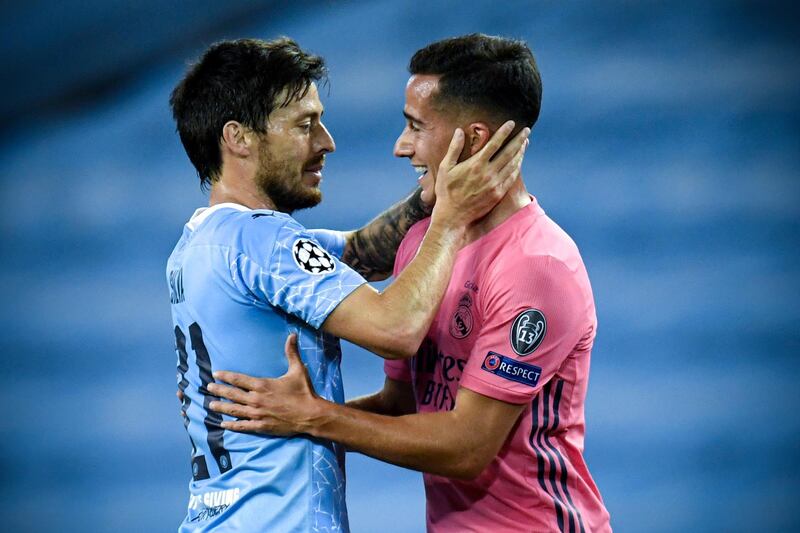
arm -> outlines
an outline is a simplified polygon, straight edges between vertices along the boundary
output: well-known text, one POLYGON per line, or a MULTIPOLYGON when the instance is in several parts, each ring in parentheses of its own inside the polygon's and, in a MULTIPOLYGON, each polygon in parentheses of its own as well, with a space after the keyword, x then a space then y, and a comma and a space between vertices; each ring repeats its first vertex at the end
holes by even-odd
POLYGON ((436 189, 437 201, 431 216, 431 223, 415 258, 392 284, 381 293, 368 285, 363 285, 354 291, 333 310, 321 326, 325 331, 355 343, 386 358, 408 358, 415 354, 434 317, 449 280, 456 255, 462 244, 466 226, 484 215, 503 197, 510 186, 517 178, 529 130, 525 128, 506 146, 498 152, 503 142, 513 129, 513 122, 506 122, 479 152, 460 164, 455 164, 463 143, 463 132, 457 129, 446 155, 439 168, 436 189))
POLYGON ((409 197, 386 210, 362 228, 345 234, 346 243, 341 259, 369 281, 381 281, 391 275, 398 246, 412 225, 431 214, 431 208, 421 200, 422 189, 418 188, 409 197))
POLYGON ((392 416, 400 416, 414 413, 416 410, 416 404, 411 383, 397 380, 387 377, 384 384, 383 389, 370 395, 364 396, 347 401, 346 405, 351 408, 378 414, 392 416))
POLYGON ((302 422, 298 421, 296 430, 316 437, 340 442, 350 450, 357 451, 383 461, 419 471, 461 479, 475 479, 498 453, 524 406, 511 404, 483 396, 461 387, 456 396, 456 407, 451 411, 412 414, 396 417, 365 412, 320 399, 309 406, 309 411, 302 422))
POLYGON ((280 435, 306 434, 339 442, 348 448, 400 466, 438 475, 463 479, 472 479, 478 476, 497 454, 526 404, 517 405, 492 399, 462 388, 457 393, 456 407, 453 411, 395 416, 384 416, 327 401, 316 395, 296 347, 296 337, 290 336, 285 347, 290 369, 283 377, 276 379, 255 378, 231 372, 215 372, 214 377, 237 387, 214 384, 208 386, 212 394, 231 400, 227 402, 213 401, 209 406, 212 410, 240 418, 240 420, 222 422, 222 427, 229 430, 280 435))

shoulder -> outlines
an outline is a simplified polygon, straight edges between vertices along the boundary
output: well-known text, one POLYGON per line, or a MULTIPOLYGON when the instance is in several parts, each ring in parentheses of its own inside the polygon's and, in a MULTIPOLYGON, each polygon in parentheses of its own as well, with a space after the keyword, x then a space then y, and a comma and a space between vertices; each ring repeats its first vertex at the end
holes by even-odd
POLYGON ((201 229, 205 243, 229 248, 234 253, 243 255, 259 263, 265 262, 279 243, 285 243, 288 248, 296 239, 303 236, 309 237, 307 229, 290 216, 284 213, 268 210, 243 210, 227 209, 221 210, 205 221, 201 229))
POLYGON ((520 288, 529 287, 533 290, 543 290, 549 287, 565 288, 570 287, 577 289, 588 285, 588 278, 583 261, 577 246, 570 236, 551 219, 543 213, 536 217, 518 221, 513 230, 511 237, 499 247, 489 269, 490 278, 499 285, 512 284, 520 288))
POLYGON ((229 244, 240 239, 242 235, 273 233, 281 226, 286 223, 286 219, 292 219, 288 215, 268 210, 253 210, 238 206, 232 207, 211 208, 190 220, 188 226, 205 242, 219 244, 229 244))
POLYGON ((500 254, 512 265, 518 266, 522 262, 532 262, 540 264, 561 265, 568 270, 575 270, 582 266, 582 260, 578 247, 572 238, 554 221, 542 211, 534 212, 530 215, 516 220, 512 229, 512 236, 503 244, 500 254))
POLYGON ((229 212, 224 222, 234 229, 248 235, 261 236, 278 233, 283 227, 288 227, 302 231, 305 229, 302 225, 289 215, 280 212, 268 210, 251 210, 242 212, 229 212))

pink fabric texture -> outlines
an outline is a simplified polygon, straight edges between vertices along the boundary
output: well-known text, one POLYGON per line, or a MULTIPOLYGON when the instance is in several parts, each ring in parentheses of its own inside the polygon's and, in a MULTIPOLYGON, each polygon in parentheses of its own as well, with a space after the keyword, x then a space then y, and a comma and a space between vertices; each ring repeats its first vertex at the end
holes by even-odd
MULTIPOLYGON (((413 383, 419 413, 452 410, 460 386, 499 401, 525 405, 525 409, 496 457, 475 480, 467 482, 425 474, 428 532, 465 532, 546 531, 611 532, 608 511, 583 459, 584 433, 584 406, 596 321, 594 299, 586 270, 574 241, 544 213, 535 199, 493 230, 460 250, 448 289, 431 328, 416 357, 406 361, 387 361, 384 368, 388 377, 413 383)), ((430 222, 427 218, 410 229, 397 254, 395 275, 414 258, 430 222)))

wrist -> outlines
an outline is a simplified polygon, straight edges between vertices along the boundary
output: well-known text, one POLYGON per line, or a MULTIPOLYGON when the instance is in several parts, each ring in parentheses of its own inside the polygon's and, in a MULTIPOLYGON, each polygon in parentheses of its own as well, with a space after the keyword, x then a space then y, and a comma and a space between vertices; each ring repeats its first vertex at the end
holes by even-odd
POLYGON ((330 406, 331 402, 316 396, 309 401, 308 409, 304 409, 307 413, 303 420, 298 422, 297 432, 307 434, 319 438, 323 437, 324 429, 325 424, 328 422, 330 406))
POLYGON ((433 220, 427 231, 425 239, 429 240, 441 249, 448 249, 456 253, 464 246, 467 238, 466 225, 462 224, 455 225, 450 223, 441 222, 435 223, 433 220))
POLYGON ((457 239, 464 238, 468 224, 459 217, 455 211, 444 208, 439 208, 439 204, 436 204, 431 215, 431 221, 428 232, 432 230, 457 239))

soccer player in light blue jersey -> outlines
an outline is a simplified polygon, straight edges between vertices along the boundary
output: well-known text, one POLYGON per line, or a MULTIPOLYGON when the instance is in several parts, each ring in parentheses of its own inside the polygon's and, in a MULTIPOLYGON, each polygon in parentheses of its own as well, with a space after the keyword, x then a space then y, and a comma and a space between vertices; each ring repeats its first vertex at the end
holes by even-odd
POLYGON ((223 369, 265 377, 278 377, 288 370, 286 360, 272 349, 290 333, 296 334, 301 357, 316 393, 330 401, 343 402, 338 338, 345 338, 389 359, 412 357, 432 322, 468 225, 491 210, 517 177, 528 131, 522 130, 501 150, 514 125, 508 122, 478 154, 456 166, 464 144, 463 132, 457 132, 437 174, 435 208, 428 210, 419 190, 356 232, 308 230, 290 216, 294 210, 315 206, 321 199, 320 185, 326 154, 335 151, 333 139, 321 121, 323 110, 315 83, 326 75, 323 60, 284 38, 269 42, 253 40, 225 41, 212 46, 177 85, 170 101, 182 143, 204 186, 210 188, 209 207, 198 209, 185 226, 167 265, 184 421, 192 446, 188 509, 180 531, 348 532, 344 485, 344 452, 339 444, 306 436, 278 438, 222 430, 223 416, 208 409, 210 402, 219 399, 208 392, 214 370, 223 369), (385 279, 391 272, 396 249, 409 227, 429 213, 433 220, 414 260, 384 292, 375 291, 365 280, 385 279))

